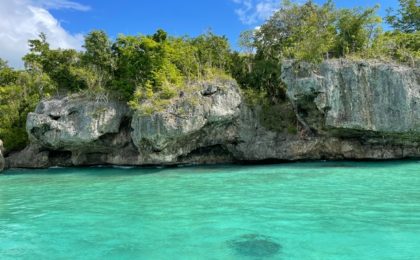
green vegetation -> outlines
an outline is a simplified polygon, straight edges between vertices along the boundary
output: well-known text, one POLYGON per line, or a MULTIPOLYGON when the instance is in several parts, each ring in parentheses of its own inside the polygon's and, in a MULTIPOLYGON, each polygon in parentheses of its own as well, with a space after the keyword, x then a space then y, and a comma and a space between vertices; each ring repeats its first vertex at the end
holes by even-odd
POLYGON ((81 92, 86 96, 96 98, 110 95, 125 101, 133 108, 145 114, 150 114, 165 107, 173 98, 195 90, 201 81, 230 77, 235 78, 243 89, 249 103, 261 107, 263 114, 263 122, 268 128, 276 130, 285 129, 291 132, 296 132, 296 120, 292 117, 293 113, 286 101, 286 87, 281 79, 281 65, 286 58, 316 64, 326 59, 343 57, 352 58, 372 58, 399 61, 416 67, 420 59, 420 6, 418 0, 400 0, 400 8, 396 10, 389 10, 385 20, 393 27, 392 31, 384 32, 381 27, 382 20, 377 14, 378 7, 369 8, 337 9, 331 0, 323 5, 318 5, 310 0, 303 4, 298 4, 285 0, 279 10, 258 29, 242 33, 239 42, 244 51, 240 52, 230 50, 227 38, 208 32, 195 38, 185 37, 170 37, 162 29, 151 35, 127 36, 122 34, 112 41, 103 31, 93 31, 85 36, 84 51, 68 49, 51 49, 45 34, 41 34, 39 39, 29 40, 30 51, 24 58, 25 70, 14 70, 0 59, 0 139, 3 139, 8 152, 23 148, 27 142, 25 123, 27 115, 42 98, 76 92, 81 92), (280 121, 290 122, 283 126, 280 121), (279 120, 278 115, 285 116, 279 120), (280 111, 274 113, 265 111, 280 111))
POLYGON ((395 12, 391 9, 388 10, 388 15, 386 18, 387 22, 393 26, 396 30, 407 33, 412 33, 420 30, 420 4, 418 0, 399 0, 400 4, 400 9, 395 12))
POLYGON ((30 52, 23 58, 25 65, 25 70, 17 71, 7 66, 6 62, 0 61, 0 118, 2 123, 0 127, 0 139, 3 139, 7 152, 21 149, 27 144, 27 136, 25 130, 25 123, 28 112, 33 111, 40 99, 49 97, 53 95, 79 92, 88 97, 99 99, 104 96, 111 95, 115 98, 127 101, 131 107, 143 113, 148 114, 165 107, 174 96, 194 90, 200 81, 228 77, 228 70, 231 63, 231 51, 226 37, 221 37, 209 32, 196 38, 182 37, 169 37, 165 31, 159 29, 154 35, 129 36, 121 35, 113 42, 103 31, 94 31, 85 36, 84 51, 80 52, 70 49, 51 49, 49 45, 45 34, 41 34, 39 39, 29 40, 30 52))
POLYGON ((242 89, 242 94, 244 98, 246 103, 251 107, 256 108, 256 112, 261 125, 270 130, 278 132, 282 132, 292 134, 296 134, 298 130, 297 129, 297 121, 295 113, 293 107, 291 103, 287 101, 283 102, 279 102, 273 103, 272 99, 269 98, 267 92, 255 89, 250 88, 242 89))
POLYGON ((310 0, 303 4, 298 4, 285 0, 279 10, 258 29, 243 33, 239 41, 244 51, 240 53, 236 52, 232 56, 233 63, 231 71, 234 78, 245 88, 252 88, 267 92, 273 103, 285 100, 285 87, 281 80, 280 74, 282 62, 286 59, 291 59, 313 63, 319 63, 325 59, 346 57, 347 58, 360 57, 364 58, 393 60, 406 63, 414 66, 418 64, 420 59, 420 41, 419 22, 420 6, 418 0, 400 0, 400 9, 395 13, 391 10, 385 19, 393 26, 394 30, 385 32, 381 28, 382 19, 377 14, 378 6, 371 8, 339 9, 335 8, 331 0, 322 5, 318 5, 310 0))
POLYGON ((34 110, 35 106, 40 99, 47 96, 47 92, 51 92, 54 88, 48 77, 42 73, 34 73, 30 70, 26 71, 16 71, 7 66, 7 63, 0 59, 0 139, 2 139, 7 152, 24 148, 27 142, 27 137, 25 129, 26 117, 29 112, 34 110))

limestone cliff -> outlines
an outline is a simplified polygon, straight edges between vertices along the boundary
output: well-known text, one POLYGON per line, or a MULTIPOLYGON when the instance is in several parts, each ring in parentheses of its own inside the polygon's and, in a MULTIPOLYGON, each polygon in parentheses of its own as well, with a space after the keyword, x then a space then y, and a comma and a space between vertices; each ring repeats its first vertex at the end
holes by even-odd
POLYGON ((420 76, 420 71, 407 67, 376 62, 352 62, 344 60, 333 60, 323 63, 316 71, 307 64, 294 64, 290 62, 283 65, 282 77, 288 88, 288 97, 297 105, 302 107, 302 114, 308 115, 318 113, 320 117, 320 122, 315 122, 314 118, 308 118, 308 122, 312 128, 320 132, 334 130, 339 136, 348 133, 352 134, 356 131, 367 132, 382 135, 391 134, 420 136, 420 90, 419 86, 420 76), (309 108, 314 111, 304 111, 309 108))
POLYGON ((284 120, 285 108, 293 114, 295 131, 284 129, 273 129, 264 124, 261 106, 251 106, 246 103, 236 83, 232 80, 218 80, 198 84, 187 93, 181 92, 163 109, 150 114, 139 111, 132 111, 123 103, 116 101, 96 101, 78 96, 43 101, 28 117, 27 130, 32 144, 23 151, 6 158, 6 167, 34 167, 96 165, 100 164, 133 165, 236 162, 247 161, 319 159, 394 159, 420 157, 420 69, 375 61, 359 62, 344 60, 330 60, 318 66, 301 63, 288 62, 283 66, 282 77, 287 86, 287 100, 281 110, 273 110, 272 118, 284 120))
MULTIPOLYGON (((201 84, 197 91, 188 94, 184 93, 181 97, 175 99, 165 110, 157 112, 152 115, 143 115, 139 112, 134 114, 131 124, 133 130, 131 135, 134 144, 144 160, 149 163, 173 163, 179 161, 187 160, 187 157, 200 149, 218 146, 223 146, 224 148, 235 141, 237 130, 235 123, 239 117, 240 113, 239 107, 242 101, 237 84, 233 81, 228 81, 217 81, 201 84)), ((188 159, 192 162, 195 160, 188 159)), ((206 160, 213 158, 202 159, 206 160)))
POLYGON ((234 143, 237 131, 235 123, 239 117, 242 100, 237 84, 232 80, 221 80, 192 85, 189 93, 182 92, 164 109, 147 115, 141 111, 132 112, 124 103, 113 101, 102 101, 98 102, 77 96, 61 99, 56 99, 40 102, 34 113, 30 113, 27 120, 27 130, 32 144, 23 151, 8 158, 8 167, 46 167, 54 165, 63 166, 95 165, 102 164, 127 165, 146 165, 188 163, 205 163, 230 162, 234 160, 225 149, 229 144, 234 143))

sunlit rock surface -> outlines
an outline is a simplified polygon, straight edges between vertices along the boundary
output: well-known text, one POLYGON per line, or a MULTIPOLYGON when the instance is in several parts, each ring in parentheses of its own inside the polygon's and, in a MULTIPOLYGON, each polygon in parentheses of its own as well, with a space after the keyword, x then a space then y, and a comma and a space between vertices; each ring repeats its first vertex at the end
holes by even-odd
POLYGON ((151 115, 144 115, 140 112, 134 114, 131 125, 133 130, 132 135, 132 139, 139 152, 151 163, 159 163, 176 162, 179 157, 191 155, 190 154, 195 151, 199 154, 199 149, 223 147, 235 142, 237 131, 237 127, 235 123, 239 117, 240 113, 239 107, 242 101, 238 86, 235 81, 228 81, 224 80, 200 84, 198 90, 188 94, 186 93, 175 99, 172 102, 165 110, 157 112, 151 115))
POLYGON ((305 63, 295 64, 291 62, 283 66, 283 79, 287 85, 289 98, 297 104, 301 104, 304 110, 311 105, 321 116, 322 121, 317 124, 310 125, 319 131, 326 130, 337 130, 338 135, 358 131, 366 131, 383 134, 404 134, 420 137, 420 70, 404 66, 374 61, 353 62, 346 60, 334 60, 325 62, 315 69, 305 63), (324 128, 319 130, 320 126, 324 128))

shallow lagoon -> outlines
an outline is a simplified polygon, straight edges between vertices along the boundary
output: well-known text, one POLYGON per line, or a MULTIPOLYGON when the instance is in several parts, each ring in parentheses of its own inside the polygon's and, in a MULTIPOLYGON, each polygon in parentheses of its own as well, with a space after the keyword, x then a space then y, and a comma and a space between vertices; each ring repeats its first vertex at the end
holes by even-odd
POLYGON ((395 161, 390 162, 340 162, 296 163, 276 165, 247 166, 229 165, 168 168, 89 168, 30 170, 11 170, 0 176, 0 259, 236 259, 420 259, 420 161, 395 161))

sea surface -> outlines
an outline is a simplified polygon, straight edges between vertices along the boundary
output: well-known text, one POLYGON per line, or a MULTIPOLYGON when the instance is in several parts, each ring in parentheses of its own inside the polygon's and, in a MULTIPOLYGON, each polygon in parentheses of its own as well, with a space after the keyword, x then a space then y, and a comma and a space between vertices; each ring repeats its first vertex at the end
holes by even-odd
POLYGON ((319 162, 253 166, 228 165, 163 168, 81 168, 34 170, 10 170, 0 176, 0 259, 226 259, 420 259, 420 161, 393 161, 389 162, 319 162))

